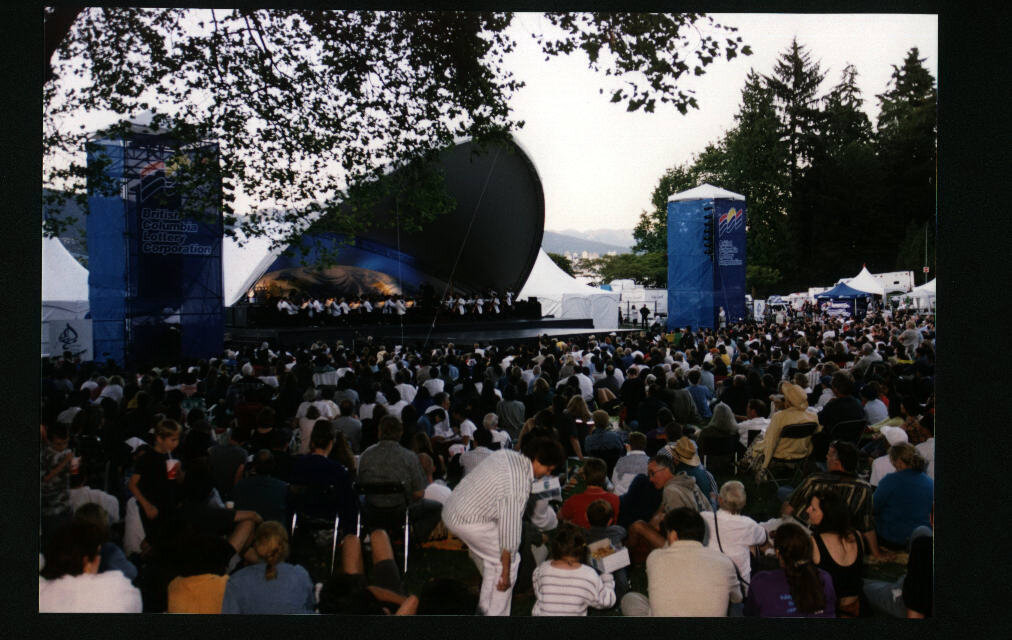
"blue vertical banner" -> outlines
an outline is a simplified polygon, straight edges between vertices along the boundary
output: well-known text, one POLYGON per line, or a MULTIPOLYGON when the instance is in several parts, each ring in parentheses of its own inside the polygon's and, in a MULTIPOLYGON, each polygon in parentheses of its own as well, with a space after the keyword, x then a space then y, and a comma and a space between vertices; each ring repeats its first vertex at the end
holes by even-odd
MULTIPOLYGON (((96 354, 135 364, 172 362, 180 358, 206 358, 220 353, 223 344, 224 320, 222 262, 222 224, 219 180, 195 180, 190 170, 197 162, 217 162, 217 146, 210 145, 182 150, 176 141, 161 135, 129 134, 122 140, 103 141, 102 147, 120 154, 119 171, 109 174, 119 182, 119 193, 107 203, 91 194, 92 212, 89 218, 89 263, 97 257, 106 268, 101 275, 108 283, 100 314, 103 322, 117 320, 120 328, 115 337, 122 346, 101 351, 96 330, 96 354), (93 227, 97 242, 92 241, 93 227)), ((89 280, 93 311, 98 292, 92 284, 89 280)))
POLYGON ((727 321, 740 321, 746 318, 745 293, 746 237, 746 207, 743 200, 714 199, 716 267, 714 277, 714 289, 715 305, 724 309, 727 321))
POLYGON ((716 328, 720 311, 722 307, 728 322, 745 319, 746 214, 744 197, 724 189, 705 184, 669 197, 667 212, 668 218, 668 328, 716 328))

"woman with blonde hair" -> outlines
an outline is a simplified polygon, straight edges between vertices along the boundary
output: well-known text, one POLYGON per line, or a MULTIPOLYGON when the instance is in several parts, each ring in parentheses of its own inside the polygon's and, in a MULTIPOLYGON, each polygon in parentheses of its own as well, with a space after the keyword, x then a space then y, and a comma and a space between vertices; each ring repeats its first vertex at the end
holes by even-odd
POLYGON ((275 521, 268 521, 261 524, 255 532, 252 547, 262 562, 244 568, 231 575, 226 586, 221 613, 272 614, 313 613, 315 604, 313 584, 305 568, 285 562, 289 551, 288 535, 283 525, 275 521))
POLYGON ((566 406, 565 410, 574 420, 583 422, 589 425, 592 421, 592 415, 583 397, 577 394, 572 397, 566 406))

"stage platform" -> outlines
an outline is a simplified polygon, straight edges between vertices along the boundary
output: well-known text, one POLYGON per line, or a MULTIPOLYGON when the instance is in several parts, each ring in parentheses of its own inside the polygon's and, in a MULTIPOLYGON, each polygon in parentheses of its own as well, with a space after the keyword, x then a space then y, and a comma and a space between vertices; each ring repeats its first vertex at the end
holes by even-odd
POLYGON ((362 344, 371 336, 374 343, 420 345, 452 342, 457 345, 537 342, 542 335, 560 338, 595 335, 600 338, 613 331, 622 334, 636 332, 640 329, 595 329, 591 319, 564 319, 547 318, 538 320, 523 319, 439 324, 435 326, 418 324, 404 325, 394 324, 338 326, 242 327, 226 327, 225 338, 226 345, 258 345, 267 340, 275 347, 288 347, 320 341, 331 343, 340 340, 346 344, 362 344))

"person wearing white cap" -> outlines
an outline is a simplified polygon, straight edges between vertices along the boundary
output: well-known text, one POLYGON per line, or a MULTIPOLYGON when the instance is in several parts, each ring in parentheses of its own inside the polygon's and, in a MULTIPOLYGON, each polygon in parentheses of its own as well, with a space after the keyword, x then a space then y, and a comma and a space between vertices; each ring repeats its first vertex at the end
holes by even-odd
MULTIPOLYGON (((874 487, 878 485, 882 478, 886 475, 896 470, 888 455, 884 455, 874 459, 871 466, 871 474, 868 482, 874 487)), ((881 428, 881 432, 891 447, 897 444, 908 442, 908 436, 905 430, 901 427, 896 427, 886 426, 881 428)))

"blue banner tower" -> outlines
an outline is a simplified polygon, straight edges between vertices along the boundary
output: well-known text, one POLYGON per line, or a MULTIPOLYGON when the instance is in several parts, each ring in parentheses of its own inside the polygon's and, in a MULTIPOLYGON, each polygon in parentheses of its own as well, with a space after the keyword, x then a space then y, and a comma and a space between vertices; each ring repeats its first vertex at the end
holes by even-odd
POLYGON ((222 247, 221 183, 216 171, 218 154, 216 143, 184 146, 169 137, 134 124, 129 131, 91 142, 88 153, 89 170, 102 178, 89 181, 89 214, 87 220, 89 263, 89 301, 92 316, 95 360, 142 365, 188 358, 206 358, 219 354, 223 348, 224 326, 222 247))
POLYGON ((716 328, 721 307, 728 322, 742 320, 746 317, 745 294, 745 234, 746 221, 744 196, 707 184, 668 197, 668 307, 667 328, 672 329, 686 326, 716 328))

